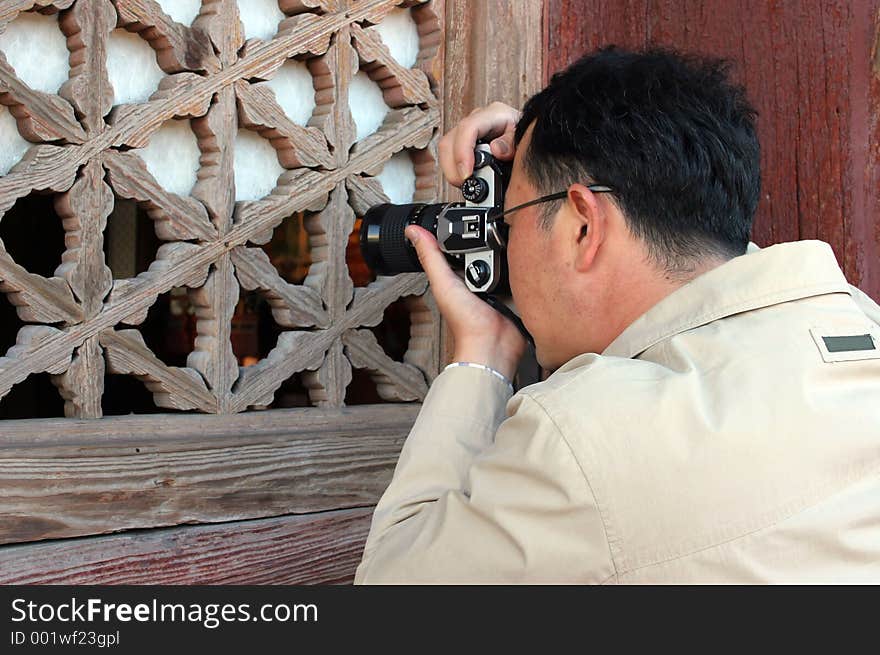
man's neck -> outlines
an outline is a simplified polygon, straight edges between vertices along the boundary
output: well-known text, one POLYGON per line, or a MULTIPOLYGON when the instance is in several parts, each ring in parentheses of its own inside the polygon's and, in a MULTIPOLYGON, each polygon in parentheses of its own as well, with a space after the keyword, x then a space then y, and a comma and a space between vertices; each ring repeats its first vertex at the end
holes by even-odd
POLYGON ((622 284, 617 287, 623 290, 614 298, 608 298, 606 316, 610 318, 606 323, 606 329, 602 338, 603 346, 596 352, 601 352, 623 332, 627 327, 666 297, 698 277, 725 263, 727 260, 714 257, 700 261, 691 271, 681 275, 670 275, 649 264, 631 267, 621 275, 624 279, 622 284))

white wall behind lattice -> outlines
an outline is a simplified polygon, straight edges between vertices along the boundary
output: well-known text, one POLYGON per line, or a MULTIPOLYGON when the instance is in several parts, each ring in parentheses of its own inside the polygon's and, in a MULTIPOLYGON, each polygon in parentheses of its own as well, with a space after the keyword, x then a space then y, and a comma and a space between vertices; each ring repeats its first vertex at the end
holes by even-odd
POLYGON ((303 61, 289 60, 277 70, 272 79, 262 84, 269 86, 273 91, 279 104, 290 119, 295 123, 302 126, 307 124, 316 106, 312 75, 303 61))
POLYGON ((380 23, 369 28, 376 31, 380 36, 394 58, 403 66, 410 69, 416 64, 419 48, 419 36, 417 26, 410 11, 406 9, 400 8, 394 10, 380 23))
POLYGON ((22 157, 30 146, 29 142, 23 139, 18 131, 15 119, 6 107, 0 106, 0 175, 5 175, 22 157))
POLYGON ((66 38, 59 28, 57 16, 47 16, 29 12, 22 14, 9 24, 0 36, 0 48, 20 79, 33 89, 54 94, 68 78, 69 73, 68 52, 66 38))
POLYGON ((158 65, 155 52, 148 43, 137 35, 122 29, 116 29, 110 35, 107 45, 107 68, 111 84, 114 90, 114 105, 126 103, 144 102, 155 92, 164 73, 158 65))
POLYGON ((349 105, 356 128, 356 139, 359 141, 372 134, 379 128, 390 109, 385 103, 380 87, 364 72, 360 71, 352 79, 349 89, 349 105))
POLYGON ((275 186, 278 178, 284 170, 278 161, 276 152, 270 142, 251 130, 239 129, 235 141, 234 169, 235 189, 235 199, 239 201, 259 199, 269 194, 275 186))
POLYGON ((146 147, 134 151, 145 161, 149 171, 160 185, 168 191, 182 195, 188 195, 196 183, 200 156, 197 138, 193 131, 189 120, 171 120, 162 125, 157 131, 152 134, 146 147))
POLYGON ((403 151, 394 155, 385 165, 380 173, 376 176, 392 203, 403 204, 412 202, 415 191, 416 177, 413 163, 408 152, 403 151))
POLYGON ((286 17, 280 10, 275 0, 237 0, 241 23, 243 24, 245 39, 253 38, 268 39, 275 35, 277 31, 278 23, 286 17))
POLYGON ((201 0, 157 0, 163 11, 174 20, 185 25, 190 25, 199 13, 201 6, 201 0))

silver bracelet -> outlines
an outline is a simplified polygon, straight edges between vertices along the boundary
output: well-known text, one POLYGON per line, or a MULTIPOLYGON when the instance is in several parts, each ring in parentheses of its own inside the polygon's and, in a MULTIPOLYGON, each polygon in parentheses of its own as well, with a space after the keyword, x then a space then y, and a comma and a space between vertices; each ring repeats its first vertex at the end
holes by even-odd
POLYGON ((500 379, 506 384, 512 393, 515 391, 512 383, 508 378, 498 371, 488 366, 482 364, 470 362, 452 362, 445 367, 444 371, 454 367, 462 366, 480 369, 488 372, 500 379))

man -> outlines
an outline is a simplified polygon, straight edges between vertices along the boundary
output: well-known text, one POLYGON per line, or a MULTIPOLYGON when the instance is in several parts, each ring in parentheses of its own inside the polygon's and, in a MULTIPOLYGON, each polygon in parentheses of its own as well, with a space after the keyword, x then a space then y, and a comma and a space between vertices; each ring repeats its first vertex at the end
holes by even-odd
POLYGON ((846 282, 827 243, 808 241, 757 248, 747 242, 759 194, 759 149, 750 108, 741 89, 728 82, 724 65, 661 51, 634 53, 606 49, 577 61, 526 104, 522 114, 497 103, 470 115, 440 142, 441 165, 449 180, 459 185, 472 167, 475 140, 489 137, 494 155, 514 162, 504 211, 538 200, 507 214, 510 285, 516 305, 535 343, 538 360, 553 375, 512 395, 509 383, 525 345, 513 325, 471 294, 445 261, 429 231, 407 227, 455 341, 454 364, 436 378, 401 455, 392 481, 377 507, 356 582, 880 582, 880 307, 846 282), (562 200, 541 200, 563 190, 562 200))

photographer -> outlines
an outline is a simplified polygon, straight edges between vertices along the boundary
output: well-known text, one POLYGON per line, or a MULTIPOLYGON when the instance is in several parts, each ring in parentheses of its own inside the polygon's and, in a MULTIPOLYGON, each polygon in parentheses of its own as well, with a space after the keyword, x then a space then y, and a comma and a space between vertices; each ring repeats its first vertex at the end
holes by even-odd
POLYGON ((440 163, 449 181, 459 185, 472 170, 474 143, 488 137, 495 157, 514 161, 504 209, 537 201, 506 215, 510 285, 519 314, 534 340, 538 362, 553 375, 512 395, 511 380, 526 344, 514 325, 470 292, 448 265, 431 232, 415 226, 406 229, 455 340, 454 363, 436 378, 402 452, 392 481, 376 509, 356 582, 880 582, 880 308, 846 281, 828 244, 808 240, 760 249, 747 243, 760 190, 759 149, 752 111, 742 89, 729 82, 724 64, 663 51, 633 52, 606 49, 580 59, 527 102, 522 113, 497 103, 473 112, 440 141, 440 163), (562 199, 543 199, 563 190, 562 199))

